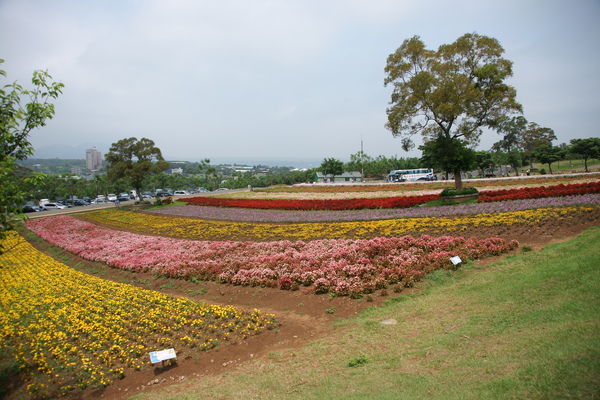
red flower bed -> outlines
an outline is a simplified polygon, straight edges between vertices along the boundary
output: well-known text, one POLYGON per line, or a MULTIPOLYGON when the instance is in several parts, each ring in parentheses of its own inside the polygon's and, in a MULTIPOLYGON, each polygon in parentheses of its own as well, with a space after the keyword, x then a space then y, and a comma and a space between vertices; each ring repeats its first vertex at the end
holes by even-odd
POLYGON ((348 210, 367 209, 390 208, 405 208, 435 200, 440 199, 440 195, 423 195, 421 196, 414 196, 392 197, 381 198, 312 200, 286 200, 264 199, 239 199, 207 197, 198 197, 179 199, 189 205, 225 207, 235 207, 261 209, 305 210, 348 210))
POLYGON ((600 193, 600 181, 594 182, 568 184, 566 185, 562 184, 550 186, 531 187, 527 187, 516 189, 509 189, 490 191, 481 191, 478 202, 490 202, 510 200, 525 199, 552 197, 561 197, 571 195, 579 195, 595 193, 600 193))

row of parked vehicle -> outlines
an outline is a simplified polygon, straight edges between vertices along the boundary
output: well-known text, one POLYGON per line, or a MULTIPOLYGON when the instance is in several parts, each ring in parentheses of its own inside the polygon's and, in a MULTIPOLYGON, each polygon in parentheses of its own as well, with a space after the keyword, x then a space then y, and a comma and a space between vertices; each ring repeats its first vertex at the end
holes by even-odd
MULTIPOLYGON (((129 194, 124 192, 118 194, 98 195, 94 200, 87 197, 81 199, 75 198, 63 200, 59 200, 52 202, 47 199, 43 199, 37 204, 31 201, 22 206, 23 213, 37 212, 52 209, 62 209, 79 206, 86 206, 92 204, 96 204, 114 202, 123 202, 137 199, 136 192, 132 190, 129 194)), ((195 189, 171 191, 171 189, 156 189, 155 193, 149 192, 142 193, 142 200, 151 199, 157 197, 185 196, 198 193, 211 192, 205 188, 201 187, 195 189)), ((224 190, 228 189, 220 188, 215 191, 224 190)))

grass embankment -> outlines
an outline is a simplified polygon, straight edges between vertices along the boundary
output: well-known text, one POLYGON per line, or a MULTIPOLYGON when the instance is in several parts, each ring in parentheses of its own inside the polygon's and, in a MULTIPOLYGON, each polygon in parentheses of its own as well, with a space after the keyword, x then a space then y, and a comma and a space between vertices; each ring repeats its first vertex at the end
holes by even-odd
POLYGON ((597 398, 600 392, 600 270, 600 253, 597 248, 600 237, 600 228, 593 228, 576 239, 548 246, 540 252, 529 252, 509 257, 484 268, 470 262, 457 272, 439 271, 431 275, 416 294, 406 295, 387 302, 383 307, 371 309, 353 319, 337 322, 349 328, 299 349, 270 354, 266 359, 255 360, 232 372, 187 383, 185 387, 173 386, 138 398, 169 399, 174 398, 285 399, 490 399, 525 398, 530 399, 597 398), (395 325, 380 324, 387 319, 397 320, 395 325))

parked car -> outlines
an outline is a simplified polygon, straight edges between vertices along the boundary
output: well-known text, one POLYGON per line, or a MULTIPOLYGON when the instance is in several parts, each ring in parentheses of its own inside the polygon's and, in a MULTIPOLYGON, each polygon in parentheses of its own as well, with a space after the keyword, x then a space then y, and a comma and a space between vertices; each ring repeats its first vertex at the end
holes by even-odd
POLYGON ((72 199, 68 199, 64 202, 69 206, 85 206, 90 205, 90 203, 81 199, 76 199, 70 200, 72 199))
POLYGON ((129 201, 131 200, 129 196, 129 194, 125 193, 121 193, 117 198, 118 201, 120 202, 129 201))
POLYGON ((211 192, 210 191, 203 187, 200 187, 195 190, 199 193, 211 192))
POLYGON ((215 191, 226 191, 230 189, 227 188, 219 188, 215 189, 215 191))
POLYGON ((25 205, 23 206, 22 207, 22 212, 27 213, 40 212, 46 210, 38 206, 32 205, 25 205))
POLYGON ((106 197, 103 195, 98 195, 96 198, 96 203, 102 203, 106 202, 106 197))
POLYGON ((66 209, 69 207, 67 206, 57 202, 55 203, 44 203, 43 206, 44 208, 49 209, 66 209))
POLYGON ((109 202, 113 202, 117 200, 117 195, 115 194, 108 194, 107 199, 109 202))
POLYGON ((178 196, 179 195, 183 195, 185 196, 190 194, 190 193, 184 190, 179 190, 174 192, 174 195, 178 196))

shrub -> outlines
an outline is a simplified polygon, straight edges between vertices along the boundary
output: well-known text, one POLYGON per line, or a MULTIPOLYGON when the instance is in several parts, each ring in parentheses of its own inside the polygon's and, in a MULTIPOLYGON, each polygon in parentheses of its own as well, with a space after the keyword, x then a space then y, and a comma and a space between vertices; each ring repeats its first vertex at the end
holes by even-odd
POLYGON ((366 364, 369 362, 367 358, 364 356, 359 356, 354 358, 346 365, 349 367, 358 367, 366 364))
POLYGON ((446 188, 442 191, 440 195, 443 197, 455 196, 464 195, 468 195, 475 194, 479 193, 477 189, 474 187, 466 187, 460 190, 457 190, 453 188, 446 188))

